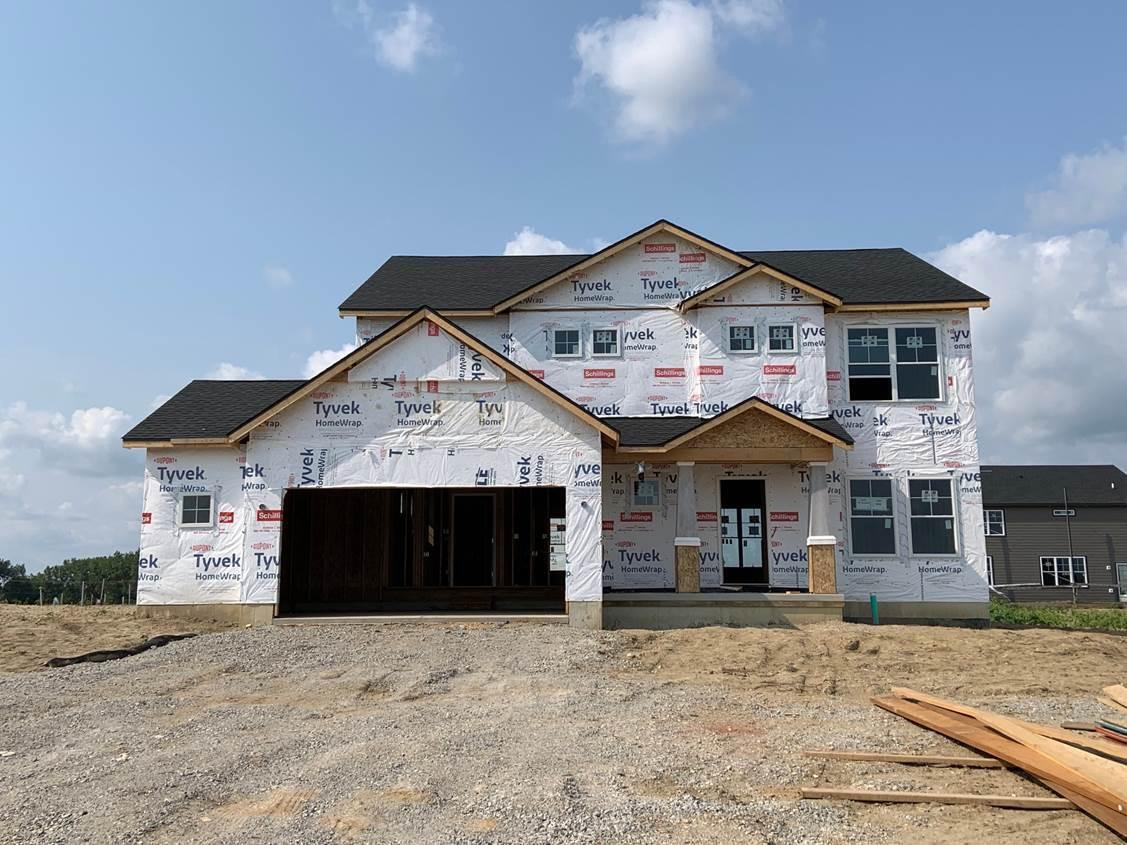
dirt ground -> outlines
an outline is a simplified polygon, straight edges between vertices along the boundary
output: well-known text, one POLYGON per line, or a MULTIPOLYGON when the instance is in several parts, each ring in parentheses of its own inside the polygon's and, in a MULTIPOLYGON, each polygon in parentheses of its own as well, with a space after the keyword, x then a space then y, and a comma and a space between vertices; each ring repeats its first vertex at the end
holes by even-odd
POLYGON ((1037 812, 945 805, 873 805, 799 800, 801 786, 1050 795, 1014 772, 824 761, 803 756, 804 748, 969 753, 868 703, 868 696, 902 684, 1050 724, 1109 713, 1095 697, 1127 672, 1127 636, 1085 633, 826 624, 791 630, 709 628, 666 632, 581 632, 558 626, 467 624, 456 625, 337 625, 240 629, 202 636, 110 663, 0 676, 0 842, 301 843, 851 843, 1111 843, 1119 840, 1079 811, 1037 812))
POLYGON ((219 623, 187 620, 156 620, 136 615, 132 606, 81 606, 69 605, 49 606, 0 604, 0 672, 24 671, 43 668, 47 660, 54 657, 72 656, 98 650, 110 650, 138 644, 157 634, 200 633, 221 630, 227 627, 219 623))

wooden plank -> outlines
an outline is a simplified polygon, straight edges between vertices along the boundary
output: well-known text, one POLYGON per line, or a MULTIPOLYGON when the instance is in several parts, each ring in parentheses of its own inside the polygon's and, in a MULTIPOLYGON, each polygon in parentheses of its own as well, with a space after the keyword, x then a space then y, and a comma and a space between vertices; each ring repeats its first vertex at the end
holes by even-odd
POLYGON ((920 803, 973 804, 1025 810, 1068 810, 1075 809, 1074 803, 1068 799, 1047 797, 990 795, 985 794, 943 793, 873 790, 859 790, 824 788, 803 788, 800 795, 807 799, 835 799, 883 803, 920 803))
POLYGON ((1074 731, 1094 732, 1096 727, 1095 722, 1070 721, 1065 721, 1060 724, 1061 728, 1074 731))
POLYGON ((944 766, 978 768, 1008 768, 1009 764, 994 758, 973 757, 949 755, 918 755, 898 753, 838 751, 826 750, 808 750, 803 753, 808 757, 861 762, 884 762, 914 765, 944 766))
POLYGON ((1103 688, 1102 692, 1120 708, 1127 710, 1127 688, 1120 684, 1116 684, 1103 688))

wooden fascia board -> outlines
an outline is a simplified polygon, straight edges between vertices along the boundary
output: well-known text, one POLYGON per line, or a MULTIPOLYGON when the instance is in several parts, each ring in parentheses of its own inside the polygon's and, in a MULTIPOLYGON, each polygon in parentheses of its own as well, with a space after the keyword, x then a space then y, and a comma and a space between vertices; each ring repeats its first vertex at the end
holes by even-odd
MULTIPOLYGON (((401 318, 410 315, 415 309, 338 309, 338 316, 342 318, 363 317, 392 317, 401 318)), ((466 309, 460 310, 455 309, 442 311, 446 317, 491 317, 496 315, 492 309, 466 309)))
POLYGON ((905 303, 880 303, 870 304, 852 303, 840 305, 835 308, 835 312, 873 312, 939 310, 968 310, 974 308, 988 309, 990 305, 990 300, 985 300, 905 303))
POLYGON ((164 448, 187 447, 229 447, 233 444, 226 438, 173 438, 162 440, 141 440, 122 441, 123 448, 164 448))
POLYGON ((835 307, 842 305, 842 300, 838 297, 765 264, 755 263, 684 300, 680 305, 681 310, 688 310, 704 303, 737 284, 760 273, 798 288, 824 302, 835 307))

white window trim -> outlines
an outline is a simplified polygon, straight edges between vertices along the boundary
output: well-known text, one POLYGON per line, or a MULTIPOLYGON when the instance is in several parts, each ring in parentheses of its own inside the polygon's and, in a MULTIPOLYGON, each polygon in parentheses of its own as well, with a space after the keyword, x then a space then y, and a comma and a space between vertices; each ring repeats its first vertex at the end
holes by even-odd
POLYGON ((1086 555, 1074 555, 1070 557, 1063 555, 1039 555, 1040 572, 1042 580, 1041 589, 1072 589, 1074 586, 1079 589, 1089 588, 1089 575, 1086 555), (1060 559, 1069 559, 1070 573, 1070 580, 1072 576, 1071 566, 1073 562, 1077 560, 1083 561, 1083 568, 1085 580, 1084 584, 1059 584, 1059 571, 1055 562, 1060 559), (1054 561, 1054 579, 1057 583, 1047 585, 1043 583, 1043 562, 1048 559, 1054 561))
POLYGON ((988 537, 1002 537, 1006 536, 1005 510, 1001 508, 984 508, 984 535, 988 537), (990 526, 986 515, 991 512, 1000 514, 1001 529, 1001 533, 990 533, 985 530, 990 526))
MULTIPOLYGON (((910 556, 914 558, 939 559, 957 559, 962 557, 961 548, 960 515, 959 490, 954 478, 949 476, 931 475, 909 475, 907 481, 945 481, 949 483, 952 495, 952 512, 954 549, 953 553, 916 553, 912 537, 912 521, 910 484, 905 484, 908 526, 908 535, 909 545, 911 549, 910 556)), ((943 517, 934 517, 920 516, 921 519, 938 519, 943 517)))
POLYGON ((178 494, 176 502, 176 522, 178 527, 186 529, 202 529, 213 528, 216 523, 216 504, 214 492, 208 491, 206 492, 187 492, 178 494), (209 497, 209 521, 205 523, 199 522, 187 523, 183 522, 183 501, 186 496, 201 496, 205 495, 209 497))
POLYGON ((583 358, 583 331, 579 328, 561 327, 552 329, 551 340, 551 349, 553 358, 568 359, 583 358), (556 333, 561 331, 576 332, 578 338, 577 347, 578 351, 573 354, 567 354, 557 353, 556 348, 556 333))
POLYGON ((765 351, 769 354, 774 355, 799 355, 799 335, 797 323, 787 322, 772 322, 767 324, 765 351), (775 350, 771 349, 771 329, 775 327, 790 327, 792 330, 792 339, 794 344, 794 348, 790 350, 775 350))
POLYGON ((623 353, 622 346, 622 333, 619 327, 615 326, 598 326, 592 328, 591 339, 591 358, 621 358, 623 353), (606 331, 614 332, 615 338, 615 344, 617 351, 612 353, 601 353, 595 352, 595 332, 604 332, 606 331))
POLYGON ((726 326, 725 337, 725 341, 728 353, 738 355, 751 355, 758 354, 760 350, 759 335, 757 327, 754 323, 731 323, 726 326), (750 328, 752 331, 752 349, 733 349, 732 345, 731 328, 750 328))
POLYGON ((646 479, 646 483, 654 483, 656 486, 656 502, 652 504, 640 504, 636 502, 634 485, 639 479, 635 478, 630 480, 629 488, 629 495, 632 510, 647 509, 659 509, 662 505, 663 493, 661 479, 656 478, 646 479))
POLYGON ((847 511, 849 543, 849 552, 851 556, 867 559, 894 559, 899 557, 899 544, 897 515, 897 497, 898 487, 896 479, 886 476, 862 475, 846 476, 845 483, 845 493, 847 501, 847 511), (856 552, 853 547, 852 518, 853 520, 851 488, 849 483, 854 480, 862 481, 879 480, 889 481, 892 500, 892 509, 894 552, 887 554, 863 553, 856 552))
POLYGON ((942 328, 938 323, 914 322, 913 323, 882 325, 868 323, 856 324, 844 324, 843 329, 843 340, 844 344, 843 359, 845 366, 845 391, 849 402, 856 404, 916 404, 930 402, 939 403, 946 402, 943 336, 942 328), (893 398, 886 400, 859 400, 851 398, 849 386, 849 372, 851 365, 849 358, 848 333, 849 329, 868 329, 883 330, 888 333, 889 345, 889 361, 893 398), (928 328, 936 330, 937 348, 937 358, 939 397, 930 399, 924 398, 900 399, 899 394, 896 366, 895 329, 907 329, 910 328, 928 328))

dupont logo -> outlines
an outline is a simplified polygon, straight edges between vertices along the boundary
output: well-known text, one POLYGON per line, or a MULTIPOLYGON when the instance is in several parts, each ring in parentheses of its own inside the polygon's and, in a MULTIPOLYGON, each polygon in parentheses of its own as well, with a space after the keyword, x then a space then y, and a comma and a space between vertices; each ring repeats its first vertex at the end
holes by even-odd
POLYGON ((649 512, 624 512, 619 514, 619 521, 623 523, 647 523, 653 521, 653 514, 649 512))
POLYGON ((154 459, 154 463, 162 465, 166 465, 176 463, 177 458, 169 456, 161 456, 154 459))
POLYGON ((763 366, 763 373, 766 375, 796 375, 796 365, 792 364, 769 364, 763 366))
POLYGON ((427 331, 427 336, 435 337, 439 336, 440 330, 437 324, 428 320, 426 321, 427 331))
POLYGON ((663 367, 654 369, 654 376, 658 378, 681 378, 685 377, 686 373, 685 369, 682 367, 663 367))
POLYGON ((602 531, 607 532, 613 532, 614 528, 614 520, 602 520, 602 531))
POLYGON ((648 243, 643 245, 643 250, 644 254, 650 254, 675 253, 677 250, 675 243, 648 243))
POLYGON ((797 523, 799 520, 799 512, 769 512, 769 522, 792 522, 797 523))
POLYGON ((219 524, 234 524, 234 512, 220 512, 218 516, 218 520, 219 524))
POLYGON ((724 374, 724 367, 721 365, 701 365, 698 369, 698 374, 702 376, 720 376, 724 374))
POLYGON ((328 391, 318 391, 310 394, 310 398, 316 400, 322 400, 334 397, 334 394, 328 391))
POLYGON ((841 382, 841 371, 827 371, 826 375, 827 381, 836 382, 841 382))
POLYGON ((206 544, 197 544, 191 546, 190 550, 194 552, 205 552, 213 550, 213 546, 206 544))
POLYGON ((143 512, 141 515, 141 525, 147 525, 152 523, 152 512, 143 512))
POLYGON ((256 522, 281 522, 282 518, 282 509, 271 509, 261 508, 256 511, 256 522))
POLYGON ((545 371, 542 369, 531 369, 533 370, 528 370, 529 374, 538 379, 543 380, 545 376, 545 371))
POLYGON ((679 257, 679 263, 684 264, 690 264, 705 263, 707 259, 705 252, 693 252, 691 253, 682 253, 679 257))
POLYGON ((717 512, 697 512, 696 517, 698 522, 718 522, 718 516, 717 512))
POLYGON ((252 550, 267 550, 273 548, 274 544, 269 542, 257 542, 251 545, 252 550))
POLYGON ((617 371, 613 368, 585 368, 583 371, 583 377, 589 379, 614 379, 617 371))

